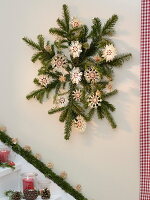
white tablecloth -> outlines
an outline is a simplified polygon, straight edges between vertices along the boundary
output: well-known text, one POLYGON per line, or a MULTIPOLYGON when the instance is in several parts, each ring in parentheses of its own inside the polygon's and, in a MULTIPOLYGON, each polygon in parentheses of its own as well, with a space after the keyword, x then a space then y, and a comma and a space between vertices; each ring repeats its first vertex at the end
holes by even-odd
MULTIPOLYGON (((50 200, 61 200, 62 198, 61 197, 57 195, 52 195, 54 196, 51 196, 50 200)), ((9 198, 5 197, 1 197, 0 200, 9 200, 9 198)), ((37 199, 38 200, 42 200, 39 196, 37 199)))

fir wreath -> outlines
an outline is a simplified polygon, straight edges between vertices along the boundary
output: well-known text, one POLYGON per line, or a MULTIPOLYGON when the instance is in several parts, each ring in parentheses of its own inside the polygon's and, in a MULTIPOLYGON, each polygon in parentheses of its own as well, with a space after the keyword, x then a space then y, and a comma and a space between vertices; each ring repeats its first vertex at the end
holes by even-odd
POLYGON ((42 35, 38 35, 37 39, 39 43, 37 43, 26 37, 22 39, 37 52, 32 57, 32 62, 34 63, 38 60, 41 62, 42 66, 38 71, 38 77, 34 79, 34 83, 40 88, 27 95, 27 99, 35 98, 42 104, 44 97, 49 98, 49 94, 53 89, 55 90, 54 101, 55 107, 48 111, 49 115, 57 112, 61 112, 59 119, 61 122, 65 122, 65 128, 64 132, 66 141, 70 138, 71 131, 73 126, 80 131, 84 131, 86 127, 86 122, 90 121, 96 110, 99 119, 107 118, 113 129, 117 126, 112 116, 111 112, 115 111, 115 107, 107 101, 107 98, 117 93, 117 90, 112 90, 112 85, 114 68, 122 66, 124 62, 130 59, 131 53, 118 55, 113 43, 110 37, 115 34, 114 26, 118 19, 118 15, 113 15, 103 26, 99 18, 94 18, 92 21, 91 31, 89 31, 87 26, 83 24, 75 17, 71 19, 67 5, 63 5, 63 19, 58 18, 57 21, 59 28, 50 28, 49 32, 57 37, 52 45, 48 40, 47 43, 42 35), (64 50, 68 52, 68 56, 64 56, 64 50))

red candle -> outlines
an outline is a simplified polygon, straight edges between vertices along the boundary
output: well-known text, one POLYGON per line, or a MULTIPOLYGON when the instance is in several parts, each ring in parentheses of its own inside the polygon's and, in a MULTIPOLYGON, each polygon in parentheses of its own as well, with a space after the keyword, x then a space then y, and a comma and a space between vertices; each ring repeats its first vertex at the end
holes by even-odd
POLYGON ((30 189, 34 189, 34 179, 31 177, 26 177, 28 178, 23 178, 23 190, 30 189))
POLYGON ((4 163, 9 161, 8 160, 8 159, 10 152, 9 150, 0 150, 0 162, 4 163))

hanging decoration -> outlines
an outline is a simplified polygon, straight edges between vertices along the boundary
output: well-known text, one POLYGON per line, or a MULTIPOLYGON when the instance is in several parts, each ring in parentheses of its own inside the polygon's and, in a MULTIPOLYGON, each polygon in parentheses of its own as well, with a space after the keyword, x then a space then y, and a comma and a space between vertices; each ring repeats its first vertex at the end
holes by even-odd
POLYGON ((50 28, 49 32, 56 37, 54 43, 46 42, 42 34, 37 36, 37 43, 26 37, 22 39, 36 51, 32 58, 32 62, 41 61, 41 67, 38 71, 37 78, 34 79, 34 82, 39 88, 27 95, 27 99, 36 98, 41 104, 45 98, 49 99, 49 95, 53 89, 54 91, 54 104, 48 113, 53 114, 57 112, 61 112, 59 119, 60 122, 64 122, 65 124, 64 132, 66 141, 70 138, 71 132, 73 127, 80 131, 85 131, 86 123, 91 120, 95 112, 97 112, 98 118, 101 119, 105 118, 109 121, 112 128, 116 128, 116 123, 113 118, 111 112, 115 111, 115 107, 106 100, 117 93, 117 90, 112 88, 112 83, 114 79, 114 68, 122 66, 124 62, 130 59, 131 55, 130 53, 124 54, 119 54, 111 38, 115 32, 114 27, 118 19, 118 15, 114 15, 102 25, 100 18, 93 18, 92 23, 91 30, 80 20, 75 17, 70 18, 70 14, 67 5, 63 5, 63 18, 58 18, 57 20, 58 28, 50 28))

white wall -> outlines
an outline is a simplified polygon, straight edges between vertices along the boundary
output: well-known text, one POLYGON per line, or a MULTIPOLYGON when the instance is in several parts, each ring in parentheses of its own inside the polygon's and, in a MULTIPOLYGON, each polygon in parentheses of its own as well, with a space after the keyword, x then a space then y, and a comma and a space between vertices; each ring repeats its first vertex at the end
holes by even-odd
POLYGON ((41 153, 45 162, 52 161, 55 165, 55 171, 59 173, 63 170, 68 171, 68 181, 73 185, 80 183, 83 187, 83 193, 91 199, 100 200, 137 200, 139 191, 139 91, 139 42, 140 20, 140 0, 121 0, 104 0, 81 0, 83 1, 61 0, 47 0, 43 1, 37 0, 32 0, 28 1, 22 0, 0 0, 0 96, 0 124, 6 125, 10 134, 15 137, 18 137, 22 145, 28 144, 31 145, 34 151, 41 153), (115 130, 112 130, 105 120, 99 122, 96 117, 92 122, 88 124, 87 131, 82 135, 74 132, 69 142, 63 139, 63 125, 58 120, 58 115, 48 116, 47 111, 51 106, 49 101, 42 105, 34 100, 26 101, 25 95, 35 88, 32 82, 37 72, 37 66, 30 62, 30 58, 33 52, 30 48, 25 45, 21 39, 24 35, 36 40, 36 36, 41 33, 49 39, 48 29, 56 25, 55 19, 60 15, 62 3, 67 3, 70 7, 73 16, 79 16, 84 23, 89 23, 90 19, 96 16, 104 20, 108 18, 115 13, 119 15, 120 20, 116 27, 117 31, 117 35, 114 39, 120 52, 131 52, 133 55, 133 60, 125 64, 123 68, 116 70, 116 76, 115 85, 121 92, 110 100, 115 105, 117 109, 114 115, 119 127, 115 130))

